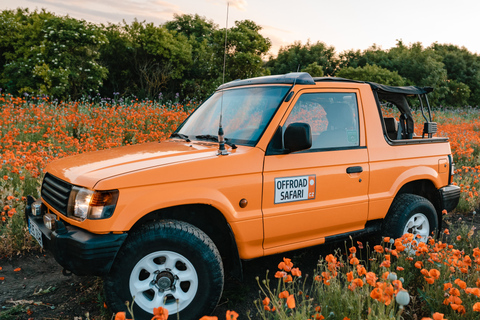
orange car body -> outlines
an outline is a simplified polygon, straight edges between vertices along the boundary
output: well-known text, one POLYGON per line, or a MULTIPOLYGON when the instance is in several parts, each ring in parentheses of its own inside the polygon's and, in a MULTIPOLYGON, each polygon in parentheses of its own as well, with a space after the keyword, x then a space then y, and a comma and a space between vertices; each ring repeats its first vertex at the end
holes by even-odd
POLYGON ((400 189, 410 183, 422 181, 439 189, 449 185, 451 173, 450 147, 446 138, 413 138, 409 143, 394 144, 386 138, 377 102, 369 84, 344 81, 320 81, 313 84, 295 84, 292 98, 283 100, 255 146, 227 147, 228 155, 217 155, 218 143, 205 141, 188 141, 178 138, 83 154, 55 161, 48 165, 46 172, 66 182, 93 190, 119 190, 119 196, 113 215, 107 219, 82 221, 62 214, 49 203, 44 202, 48 212, 55 214, 58 220, 67 225, 80 228, 94 234, 127 233, 143 218, 155 212, 188 205, 207 205, 222 215, 230 228, 240 259, 248 259, 324 243, 330 237, 364 230, 368 222, 385 218, 391 204, 400 189), (317 92, 353 93, 358 107, 358 144, 355 148, 327 149, 316 152, 297 152, 282 154, 268 154, 267 149, 278 128, 285 125, 290 112, 302 95, 317 92), (289 193, 280 193, 288 184, 302 186, 308 189, 294 189, 289 193), (297 197, 307 200, 282 202, 281 197, 297 197), (361 168, 360 172, 347 173, 347 168, 361 168))

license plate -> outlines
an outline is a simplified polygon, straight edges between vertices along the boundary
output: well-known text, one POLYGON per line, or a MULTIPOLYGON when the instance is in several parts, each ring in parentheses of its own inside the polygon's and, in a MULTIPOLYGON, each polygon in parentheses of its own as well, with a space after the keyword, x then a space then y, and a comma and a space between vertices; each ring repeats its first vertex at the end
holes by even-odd
POLYGON ((37 225, 33 220, 29 219, 29 224, 28 222, 29 230, 29 231, 32 236, 39 244, 43 249, 43 244, 42 233, 38 226, 37 225))

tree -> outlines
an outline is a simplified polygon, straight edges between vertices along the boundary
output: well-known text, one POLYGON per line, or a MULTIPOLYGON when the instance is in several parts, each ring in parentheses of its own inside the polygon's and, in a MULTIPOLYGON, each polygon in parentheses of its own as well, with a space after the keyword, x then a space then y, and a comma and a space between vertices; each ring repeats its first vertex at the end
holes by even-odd
MULTIPOLYGON (((250 20, 244 20, 242 21, 235 21, 235 26, 228 30, 226 49, 226 61, 225 80, 228 81, 237 79, 241 79, 259 76, 264 74, 262 57, 263 58, 271 47, 271 43, 270 39, 263 37, 259 32, 262 28, 250 20)), ((222 70, 224 53, 225 53, 225 29, 221 29, 216 31, 214 35, 215 57, 216 65, 220 66, 219 70, 222 70)))
POLYGON ((448 106, 462 107, 468 104, 470 95, 471 95, 471 91, 469 87, 465 84, 461 82, 454 80, 447 80, 445 85, 447 89, 447 93, 444 98, 442 102, 443 103, 448 106))
POLYGON ((217 61, 215 55, 213 43, 214 39, 214 34, 219 27, 211 21, 196 14, 192 15, 183 14, 185 15, 174 15, 174 19, 166 23, 165 26, 170 31, 186 36, 192 48, 192 62, 189 68, 185 70, 183 79, 175 81, 174 86, 181 88, 182 97, 195 97, 203 99, 210 95, 221 82, 220 78, 222 73, 222 65, 216 65, 217 61))
POLYGON ((140 91, 138 78, 132 63, 133 55, 133 45, 121 24, 110 24, 103 27, 103 31, 108 41, 108 42, 100 47, 100 63, 108 69, 108 76, 100 90, 102 96, 111 96, 115 93, 126 95, 136 95, 140 91))
POLYGON ((111 77, 107 80, 109 89, 118 92, 134 94, 141 97, 157 97, 163 89, 170 88, 171 82, 182 78, 185 70, 191 65, 191 56, 192 48, 185 36, 169 30, 163 26, 156 26, 152 23, 140 22, 136 20, 129 25, 125 23, 104 27, 105 33, 113 45, 102 47, 102 61, 111 71, 111 77))
POLYGON ((383 50, 374 45, 360 54, 358 51, 350 51, 341 55, 342 66, 363 67, 367 65, 375 65, 396 73, 405 79, 405 85, 430 86, 435 88, 434 92, 429 96, 434 103, 440 103, 445 98, 449 91, 447 84, 447 73, 444 67, 441 57, 430 48, 425 48, 419 43, 413 43, 407 47, 400 39, 395 46, 387 50, 383 50))
MULTIPOLYGON (((457 46, 449 44, 442 44, 434 43, 431 47, 441 58, 447 72, 448 79, 453 80, 447 85, 450 87, 455 84, 467 86, 472 93, 465 102, 464 96, 456 103, 480 106, 480 56, 477 55, 470 52, 464 47, 460 48, 457 46)), ((467 92, 463 89, 460 89, 454 93, 463 92, 467 92)))
POLYGON ((396 71, 390 71, 387 69, 380 67, 376 65, 371 65, 367 64, 366 66, 357 68, 351 67, 344 68, 339 70, 336 75, 340 77, 356 80, 367 81, 394 86, 401 86, 405 85, 405 79, 400 76, 396 71))
POLYGON ((300 71, 305 72, 306 72, 310 74, 313 77, 323 77, 324 75, 323 68, 316 63, 318 62, 314 62, 310 64, 305 68, 300 71))
POLYGON ((6 10, 2 12, 2 18, 0 24, 2 49, 6 50, 3 55, 5 63, 0 82, 11 92, 24 93, 44 94, 62 98, 70 97, 74 99, 88 92, 96 92, 102 84, 102 80, 106 77, 107 69, 97 63, 99 56, 98 47, 107 41, 100 28, 83 20, 78 20, 68 17, 58 17, 44 10, 31 13, 26 9, 17 9, 16 12, 6 10))
POLYGON ((335 50, 333 46, 328 46, 324 43, 319 41, 313 44, 308 41, 304 46, 298 41, 293 44, 286 47, 281 48, 276 58, 271 57, 266 65, 271 74, 283 74, 291 72, 295 72, 303 69, 316 62, 320 66, 322 67, 324 73, 330 76, 334 74, 338 65, 338 61, 335 56, 335 50))

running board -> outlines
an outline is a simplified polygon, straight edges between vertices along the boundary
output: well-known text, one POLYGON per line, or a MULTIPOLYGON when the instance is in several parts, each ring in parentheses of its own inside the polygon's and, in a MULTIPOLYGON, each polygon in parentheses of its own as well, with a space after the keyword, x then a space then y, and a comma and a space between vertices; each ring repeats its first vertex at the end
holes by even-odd
POLYGON ((378 219, 376 220, 367 221, 367 222, 364 229, 359 230, 336 235, 325 237, 325 244, 330 243, 332 243, 342 241, 351 237, 354 238, 369 235, 380 232, 383 221, 383 219, 378 219))

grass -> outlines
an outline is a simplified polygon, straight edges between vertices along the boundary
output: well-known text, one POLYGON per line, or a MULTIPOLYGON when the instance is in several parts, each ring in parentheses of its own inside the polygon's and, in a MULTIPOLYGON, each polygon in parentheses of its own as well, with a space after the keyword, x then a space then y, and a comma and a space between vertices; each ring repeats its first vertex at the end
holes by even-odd
MULTIPOLYGON (((480 241, 470 224, 459 222, 450 227, 449 233, 431 242, 421 253, 412 255, 397 249, 398 240, 382 243, 383 253, 377 252, 374 245, 351 243, 346 249, 321 258, 312 277, 300 276, 290 265, 291 261, 283 261, 281 277, 269 276, 259 283, 262 293, 261 299, 257 301, 258 317, 265 319, 354 319, 389 319, 394 318, 415 319, 414 315, 432 317, 435 312, 444 313, 447 319, 472 319, 479 315, 472 309, 480 299, 472 289, 480 287, 478 250, 480 241), (395 300, 401 285, 409 293, 410 301, 403 309, 395 300), (456 291, 444 290, 444 286, 450 284, 459 291, 460 302, 454 299, 456 291), (358 265, 363 266, 371 279, 376 278, 374 285, 368 283, 368 276, 358 265), (466 274, 462 270, 463 266, 469 258, 471 262, 466 274), (422 262, 423 268, 415 268, 415 262, 422 262), (432 258, 441 255, 439 262, 432 258), (448 298, 457 303, 444 302, 448 298), (296 306, 290 309, 293 300, 296 306), (457 264, 452 265, 453 258, 457 264)), ((22 215, 27 195, 38 196, 45 166, 52 160, 79 153, 125 145, 165 139, 198 103, 189 101, 180 104, 133 100, 110 104, 88 101, 52 102, 45 98, 16 98, 2 93, 0 100, 0 250, 0 255, 5 256, 38 248, 29 235, 22 215)), ((478 191, 480 187, 480 117, 476 108, 434 110, 435 119, 439 124, 439 136, 449 137, 456 168, 455 183, 461 187, 461 198, 456 213, 465 214, 474 212, 480 202, 478 191)), ((249 298, 247 292, 233 290, 225 293, 233 305, 249 298)), ((419 112, 414 112, 415 119, 419 120, 421 116, 419 112)), ((453 215, 449 213, 448 220, 454 221, 453 215)))

